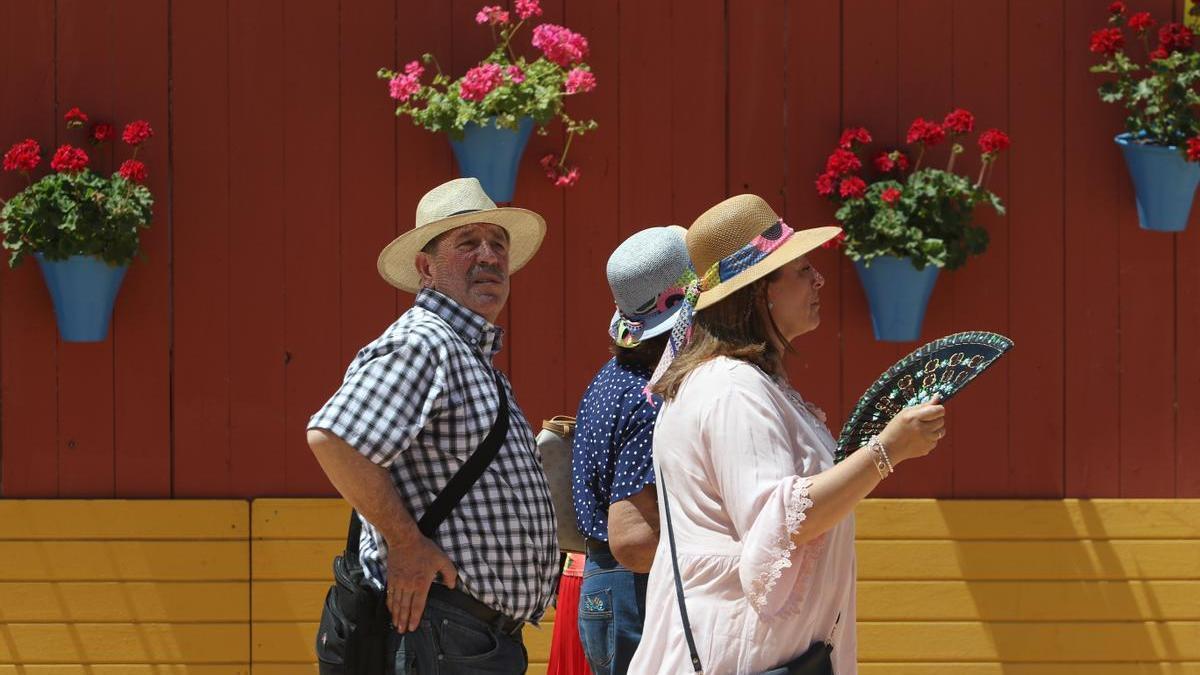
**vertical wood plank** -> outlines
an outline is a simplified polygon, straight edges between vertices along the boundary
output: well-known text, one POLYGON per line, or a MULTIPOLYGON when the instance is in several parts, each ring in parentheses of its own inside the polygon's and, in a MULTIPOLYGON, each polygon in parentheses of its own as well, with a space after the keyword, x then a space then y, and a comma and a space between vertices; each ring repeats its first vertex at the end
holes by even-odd
MULTIPOLYGON (((826 201, 815 192, 814 182, 840 133, 841 97, 841 4, 838 0, 790 1, 786 7, 787 41, 786 72, 786 151, 785 220, 796 230, 835 223, 826 201)), ((840 269, 846 259, 838 249, 819 249, 808 255, 810 262, 826 277, 826 285, 821 292, 821 325, 793 344, 798 353, 789 359, 789 374, 797 390, 827 413, 829 427, 836 435, 848 411, 841 409, 841 340, 840 269)))
MULTIPOLYGON (((111 327, 105 341, 94 343, 61 343, 58 368, 59 396, 59 495, 65 497, 112 497, 114 492, 114 332, 111 327)), ((56 114, 59 141, 88 149, 86 128, 67 130, 62 126, 62 115, 76 105, 95 117, 107 116, 115 101, 114 88, 117 82, 114 59, 114 9, 111 3, 64 0, 58 3, 57 47, 58 107, 56 114)), ((106 173, 112 170, 110 152, 100 151, 90 164, 93 170, 106 173)), ((138 312, 140 308, 130 305, 128 296, 119 293, 114 310, 115 322, 127 311, 138 312)), ((138 274, 136 262, 127 275, 138 274)))
POLYGON ((727 4, 728 40, 728 145, 727 149, 728 175, 726 187, 728 194, 753 193, 768 201, 778 214, 784 211, 785 156, 784 152, 785 96, 786 81, 783 68, 778 67, 785 59, 785 8, 783 0, 773 0, 752 5, 732 3, 727 4))
POLYGON ((728 151, 726 147, 726 105, 727 87, 725 69, 729 56, 726 41, 725 4, 720 0, 672 0, 669 17, 670 52, 662 57, 669 69, 665 77, 670 84, 660 84, 661 91, 671 99, 669 122, 658 132, 669 132, 670 142, 672 203, 670 222, 687 228, 699 214, 726 197, 726 171, 728 151))
MULTIPOLYGON (((0 262, 0 497, 57 497, 59 464, 57 446, 58 413, 57 396, 57 330, 51 301, 35 261, 27 260, 18 270, 9 269, 7 251, 0 262)), ((0 130, 4 131, 2 150, 26 138, 34 138, 41 146, 43 160, 36 177, 48 170, 59 128, 55 107, 55 5, 6 0, 0 4, 0 53, 8 67, 0 68, 0 95, 6 101, 21 101, 20 105, 0 106, 0 130)), ((9 172, 0 173, 0 194, 9 197, 26 186, 25 177, 9 172)))
MULTIPOLYGON (((1064 340, 1065 408, 1064 413, 1065 493, 1073 497, 1102 497, 1119 495, 1120 456, 1118 305, 1118 227, 1124 227, 1117 215, 1119 191, 1127 189, 1128 176, 1112 137, 1123 128, 1121 107, 1100 101, 1096 89, 1103 79, 1086 71, 1099 60, 1086 47, 1087 36, 1105 21, 1104 8, 1082 0, 1068 0, 1065 6, 1064 70, 1076 74, 1065 79, 1064 170, 1065 238, 1064 246, 1065 328, 1064 340)), ((1014 249, 1014 265, 1021 254, 1014 249)))
POLYGON ((1064 178, 1062 133, 1064 96, 1063 69, 1063 17, 1061 6, 1025 0, 1013 0, 1010 6, 1013 43, 1022 47, 1011 50, 1010 125, 1014 142, 1010 157, 999 160, 1011 162, 1010 233, 1012 250, 1018 253, 1009 270, 1011 336, 1019 347, 1009 365, 1010 383, 1009 427, 1012 440, 1008 451, 1010 484, 1007 496, 1055 498, 1064 496, 1063 414, 1064 286, 1061 268, 1065 253, 1063 227, 1064 203, 1061 191, 1047 186, 1063 186, 1064 178))
MULTIPOLYGON (((1175 307, 1177 324, 1175 373, 1176 377, 1176 431, 1175 496, 1179 498, 1200 498, 1200 454, 1193 450, 1200 447, 1200 225, 1200 211, 1193 206, 1187 229, 1175 237, 1175 260, 1176 288, 1175 307)), ((1184 17, 1184 0, 1174 0, 1175 17, 1184 17)))
POLYGON ((284 328, 286 352, 283 420, 285 495, 330 494, 330 485, 304 440, 307 419, 327 399, 331 386, 345 369, 340 357, 340 331, 320 329, 322 316, 340 316, 340 271, 341 265, 338 181, 340 168, 339 79, 339 2, 283 4, 282 98, 283 128, 283 248, 285 253, 284 328))
POLYGON ((230 296, 230 482, 234 494, 285 494, 285 374, 285 308, 286 232, 284 218, 285 131, 281 112, 284 101, 284 68, 283 4, 281 0, 254 3, 230 3, 229 58, 230 296))
MULTIPOLYGON (((146 0, 113 3, 114 57, 116 95, 113 101, 113 118, 123 124, 140 118, 149 121, 156 135, 139 150, 138 158, 147 164, 149 175, 147 184, 155 198, 153 222, 141 235, 141 256, 133 262, 120 293, 125 310, 114 318, 115 497, 169 497, 171 493, 171 391, 170 386, 171 210, 169 186, 171 131, 169 112, 168 8, 165 3, 146 0)), ((128 146, 123 145, 116 153, 114 167, 132 155, 128 146)))
MULTIPOLYGON (((965 151, 956 165, 958 173, 974 180, 979 171, 978 133, 994 126, 1009 131, 1009 24, 1007 3, 955 3, 953 7, 953 81, 954 105, 966 108, 976 114, 976 131, 964 139, 965 151), (988 30, 975 30, 979 26, 989 26, 988 30)), ((1009 485, 1009 358, 1003 359, 953 401, 948 437, 952 442, 954 497, 1003 496, 1009 485)), ((1009 334, 1009 236, 1011 217, 999 217, 987 206, 976 210, 975 223, 989 230, 990 244, 984 255, 971 258, 965 267, 948 275, 954 279, 953 330, 987 330, 1009 334)), ((986 186, 1009 203, 1009 157, 1001 157, 986 186)))

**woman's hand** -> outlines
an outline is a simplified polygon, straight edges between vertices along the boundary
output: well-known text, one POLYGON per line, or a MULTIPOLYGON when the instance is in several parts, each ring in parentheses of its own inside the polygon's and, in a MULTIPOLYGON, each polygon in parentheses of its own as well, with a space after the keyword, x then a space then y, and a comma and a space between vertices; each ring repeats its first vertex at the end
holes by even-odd
POLYGON ((945 434, 945 408, 940 403, 940 395, 935 395, 930 402, 905 408, 893 417, 878 437, 885 449, 893 465, 912 458, 921 457, 930 453, 945 434))

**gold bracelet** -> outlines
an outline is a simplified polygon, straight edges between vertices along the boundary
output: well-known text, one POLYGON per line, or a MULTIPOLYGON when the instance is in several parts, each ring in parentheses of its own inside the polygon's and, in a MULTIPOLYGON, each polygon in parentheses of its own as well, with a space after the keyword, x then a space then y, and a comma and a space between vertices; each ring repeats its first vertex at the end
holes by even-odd
POLYGON ((877 436, 872 436, 868 442, 868 446, 871 451, 876 468, 880 476, 881 480, 887 478, 894 470, 889 457, 883 444, 879 441, 877 436))

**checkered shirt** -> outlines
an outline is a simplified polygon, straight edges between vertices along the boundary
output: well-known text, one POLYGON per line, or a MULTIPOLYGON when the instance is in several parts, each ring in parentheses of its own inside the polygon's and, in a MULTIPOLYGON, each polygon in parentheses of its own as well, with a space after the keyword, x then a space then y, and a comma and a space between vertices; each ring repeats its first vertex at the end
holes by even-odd
MULTIPOLYGON (((491 359, 500 349, 502 330, 437 291, 421 290, 413 306, 373 342, 361 349, 350 365, 340 388, 310 420, 308 426, 332 432, 376 464, 387 468, 402 499, 415 520, 419 520, 439 492, 485 438, 500 408, 491 359)), ((492 463, 439 528, 433 539, 457 566, 459 587, 489 606, 517 620, 538 621, 553 597, 559 562, 554 509, 532 431, 516 401, 507 378, 502 376, 510 404, 510 425, 505 441, 492 463)), ((387 544, 377 530, 364 519, 359 551, 366 575, 382 590, 386 581, 387 544)))

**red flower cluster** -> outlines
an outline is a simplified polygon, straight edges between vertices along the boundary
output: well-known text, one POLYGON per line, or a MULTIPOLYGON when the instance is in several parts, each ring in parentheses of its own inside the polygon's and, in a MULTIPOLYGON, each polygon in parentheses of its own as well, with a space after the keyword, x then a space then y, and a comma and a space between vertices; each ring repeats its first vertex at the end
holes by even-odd
POLYGON ((907 157, 902 151, 892 151, 890 152, 881 152, 873 161, 874 165, 879 172, 887 173, 894 170, 903 171, 907 170, 909 166, 909 162, 907 157))
POLYGON ((126 125, 123 132, 122 137, 123 141, 128 144, 136 147, 153 136, 153 131, 149 123, 143 120, 137 120, 126 125))
POLYGON ((860 198, 864 196, 867 188, 866 184, 862 179, 857 176, 848 176, 841 181, 839 188, 839 193, 841 197, 846 199, 855 198, 860 198))
POLYGON ((882 201, 889 205, 894 205, 900 198, 902 194, 901 190, 894 187, 888 187, 881 192, 880 197, 882 201))
POLYGON ((839 148, 832 153, 827 159, 825 170, 835 176, 840 176, 857 171, 862 167, 861 161, 855 153, 846 149, 839 148))
POLYGON ((77 107, 72 107, 64 116, 68 128, 74 128, 82 126, 88 122, 89 120, 88 116, 77 107))
POLYGON ((1090 52, 1110 55, 1118 51, 1124 47, 1124 37, 1120 28, 1111 27, 1097 30, 1091 36, 1089 47, 1090 52))
POLYGON ((1010 138, 1006 133, 997 129, 989 129, 981 134, 978 140, 978 145, 981 151, 987 155, 991 155, 999 152, 1008 149, 1010 145, 1010 138))
POLYGON ((1163 25, 1159 30, 1159 49, 1167 51, 1178 51, 1191 48, 1193 41, 1193 34, 1191 30, 1182 24, 1175 22, 1171 22, 1163 25))
POLYGON ((826 197, 830 196, 834 193, 836 176, 830 172, 826 172, 819 175, 815 183, 817 191, 820 196, 826 197))
POLYGON ((102 143, 112 140, 115 136, 115 131, 112 125, 107 123, 98 123, 93 125, 90 134, 91 138, 94 143, 102 143))
POLYGON ((518 17, 522 20, 528 19, 532 16, 541 16, 543 12, 539 0, 516 0, 515 7, 518 17))
POLYGON ((143 182, 147 179, 148 173, 144 163, 135 159, 131 159, 123 162, 118 171, 121 176, 127 180, 135 182, 143 182))
POLYGON ((496 25, 509 23, 510 17, 508 12, 499 6, 484 6, 476 15, 475 20, 477 24, 489 24, 496 25))
POLYGON ((1188 161, 1200 161, 1200 135, 1187 140, 1186 154, 1188 161))
POLYGON ((920 143, 928 147, 931 147, 938 144, 944 140, 946 136, 946 130, 943 126, 931 121, 918 117, 910 126, 906 136, 906 142, 910 144, 916 143, 920 143))
POLYGON ((541 50, 547 59, 565 68, 573 63, 581 61, 588 55, 589 45, 585 37, 562 26, 547 23, 539 25, 533 30, 532 39, 533 46, 541 50))
POLYGON ((543 156, 539 162, 548 178, 553 181, 556 187, 572 187, 577 183, 581 175, 580 169, 577 167, 566 168, 561 165, 556 155, 552 153, 543 156))
POLYGON ((31 171, 37 167, 41 160, 39 144, 33 139, 27 139, 13 145, 3 156, 3 170, 8 171, 31 171))
POLYGON ((830 249, 839 249, 846 238, 844 232, 839 232, 835 237, 821 244, 821 248, 830 249))
POLYGON ((853 149, 854 143, 867 144, 871 143, 873 139, 868 131, 862 127, 853 127, 847 129, 843 132, 839 141, 838 147, 842 149, 849 150, 853 149))
POLYGON ((1113 15, 1123 15, 1128 11, 1125 3, 1119 0, 1111 3, 1108 9, 1109 13, 1113 15))
POLYGON ((1128 27, 1140 35, 1153 28, 1157 24, 1148 12, 1139 12, 1130 16, 1127 22, 1128 27))
POLYGON ((948 131, 957 134, 968 133, 973 131, 975 120, 974 115, 965 109, 957 108, 947 115, 943 122, 943 127, 948 131))
POLYGON ((51 168, 60 173, 71 173, 82 171, 87 165, 89 158, 85 151, 65 143, 57 149, 50 163, 51 168))

